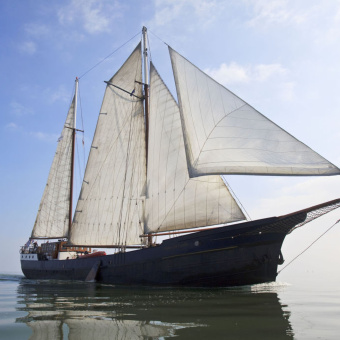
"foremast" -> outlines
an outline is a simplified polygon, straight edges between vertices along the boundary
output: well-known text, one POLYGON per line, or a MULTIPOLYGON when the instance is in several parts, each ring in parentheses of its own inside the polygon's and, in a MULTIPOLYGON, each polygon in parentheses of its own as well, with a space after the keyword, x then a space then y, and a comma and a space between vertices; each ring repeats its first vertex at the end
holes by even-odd
POLYGON ((73 212, 73 197, 74 177, 74 167, 75 151, 76 131, 76 122, 77 106, 78 86, 79 81, 78 77, 76 77, 75 84, 74 106, 74 117, 72 131, 72 144, 71 165, 71 169, 70 188, 70 192, 69 213, 69 228, 68 232, 70 233, 71 228, 72 226, 73 212))

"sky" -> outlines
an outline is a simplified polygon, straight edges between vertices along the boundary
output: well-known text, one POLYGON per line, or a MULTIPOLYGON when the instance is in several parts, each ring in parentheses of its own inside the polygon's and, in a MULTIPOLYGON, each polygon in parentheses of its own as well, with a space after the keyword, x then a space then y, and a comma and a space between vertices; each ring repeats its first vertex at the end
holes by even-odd
MULTIPOLYGON (((175 88, 166 43, 266 116, 334 164, 340 167, 340 43, 340 1, 336 0, 174 0, 125 1, 119 0, 64 0, 54 1, 32 0, 1 0, 0 5, 1 41, 0 48, 0 70, 2 80, 0 84, 1 173, 0 218, 1 227, 0 272, 20 272, 19 249, 27 240, 31 232, 57 143, 73 94, 75 76, 80 77, 80 104, 78 114, 78 127, 86 132, 78 135, 78 151, 76 171, 80 175, 75 189, 78 190, 105 88, 104 81, 110 79, 140 40, 142 27, 148 27, 151 58, 168 87, 175 95, 175 88), (85 149, 80 142, 84 138, 85 149)), ((322 177, 284 177, 226 176, 227 181, 252 219, 284 214, 339 197, 340 176, 322 177)), ((340 222, 302 256, 280 274, 278 280, 292 283, 305 280, 320 280, 327 275, 335 286, 340 282, 340 273, 333 270, 340 267, 340 222)), ((286 237, 282 250, 287 263, 340 218, 340 209, 298 230, 286 237)))

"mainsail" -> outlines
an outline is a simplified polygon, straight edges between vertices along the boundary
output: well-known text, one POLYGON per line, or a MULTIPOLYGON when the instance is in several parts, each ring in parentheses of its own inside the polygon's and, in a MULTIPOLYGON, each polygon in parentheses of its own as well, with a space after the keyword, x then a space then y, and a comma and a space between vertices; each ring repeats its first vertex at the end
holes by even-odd
POLYGON ((142 95, 141 43, 139 44, 117 73, 110 80, 106 89, 94 136, 81 190, 70 234, 69 244, 102 246, 109 245, 126 245, 141 244, 140 236, 143 232, 143 211, 144 197, 142 196, 146 178, 144 117, 142 95))
POLYGON ((216 175, 190 179, 188 172, 179 109, 176 102, 151 62, 150 91, 149 142, 147 182, 146 219, 146 232, 150 232, 200 227, 246 219, 245 217, 220 177, 216 175))
POLYGON ((63 130, 59 139, 57 148, 50 170, 48 178, 41 201, 35 223, 32 231, 31 238, 60 238, 68 236, 69 220, 70 189, 72 158, 72 138, 74 122, 74 111, 75 99, 73 99, 67 115, 63 130))
POLYGON ((190 177, 214 174, 245 174, 268 175, 340 175, 340 170, 307 146, 296 139, 253 108, 248 104, 211 78, 175 51, 169 47, 183 125, 190 177))

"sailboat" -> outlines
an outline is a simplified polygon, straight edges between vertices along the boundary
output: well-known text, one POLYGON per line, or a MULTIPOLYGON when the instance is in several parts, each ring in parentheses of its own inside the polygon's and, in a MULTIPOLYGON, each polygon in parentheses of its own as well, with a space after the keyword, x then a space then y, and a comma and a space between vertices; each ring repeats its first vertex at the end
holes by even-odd
POLYGON ((177 102, 148 58, 147 30, 144 26, 141 41, 128 58, 107 84, 94 135, 77 204, 73 215, 72 201, 74 144, 76 131, 77 89, 67 115, 29 242, 21 250, 21 265, 24 275, 30 279, 93 280, 100 282, 121 285, 216 287, 254 284, 275 281, 278 265, 283 263, 281 247, 286 235, 295 229, 340 206, 340 198, 286 215, 249 221, 221 176, 234 174, 251 175, 318 176, 340 175, 340 169, 278 126, 230 91, 215 81, 169 46, 169 50, 178 98, 177 102), (116 253, 108 254, 96 248, 114 248, 116 253), (164 240, 160 243, 155 242, 157 236, 164 240), (40 246, 36 241, 40 239, 45 240, 40 246))

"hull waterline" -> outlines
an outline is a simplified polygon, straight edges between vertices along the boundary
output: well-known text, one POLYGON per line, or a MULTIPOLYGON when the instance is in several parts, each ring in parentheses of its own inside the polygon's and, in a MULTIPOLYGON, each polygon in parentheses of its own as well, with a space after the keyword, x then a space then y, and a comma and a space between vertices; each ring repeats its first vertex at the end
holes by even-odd
POLYGON ((176 286, 205 287, 221 287, 254 284, 275 281, 277 274, 277 265, 282 262, 281 247, 287 232, 299 222, 305 220, 306 214, 302 213, 293 219, 285 222, 284 227, 280 225, 278 218, 272 218, 209 230, 190 234, 163 241, 160 245, 128 252, 124 252, 92 258, 61 260, 21 260, 22 270, 25 276, 30 279, 88 280, 93 278, 98 282, 121 285, 176 286), (267 232, 260 232, 264 227, 273 229, 267 232))

